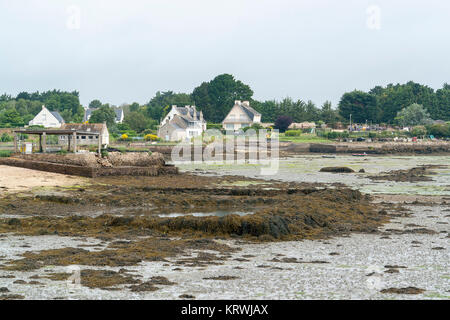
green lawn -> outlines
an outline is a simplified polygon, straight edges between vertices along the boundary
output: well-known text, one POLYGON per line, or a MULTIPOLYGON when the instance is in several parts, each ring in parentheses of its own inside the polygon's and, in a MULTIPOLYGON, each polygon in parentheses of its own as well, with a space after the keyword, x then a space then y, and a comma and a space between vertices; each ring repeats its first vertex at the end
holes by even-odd
POLYGON ((322 137, 318 137, 317 135, 313 134, 303 134, 300 136, 285 136, 284 133, 280 133, 279 136, 280 141, 286 142, 305 143, 323 143, 330 142, 330 140, 328 140, 322 137))

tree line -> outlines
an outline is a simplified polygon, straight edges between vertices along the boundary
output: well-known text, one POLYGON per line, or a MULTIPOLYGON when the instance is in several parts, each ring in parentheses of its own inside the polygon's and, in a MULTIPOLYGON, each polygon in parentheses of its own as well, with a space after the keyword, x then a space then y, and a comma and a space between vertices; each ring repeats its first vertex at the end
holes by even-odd
MULTIPOLYGON (((172 105, 196 105, 203 113, 206 120, 211 123, 220 123, 231 109, 235 100, 248 100, 253 108, 262 114, 262 122, 275 122, 281 116, 290 117, 293 122, 322 122, 333 126, 340 122, 349 123, 351 114, 352 123, 362 123, 366 122, 392 124, 402 124, 407 119, 414 118, 416 112, 421 112, 428 121, 432 119, 450 121, 450 85, 444 84, 441 89, 435 90, 427 86, 410 81, 404 84, 377 86, 367 92, 356 90, 344 93, 339 102, 337 108, 333 108, 331 102, 325 101, 320 107, 311 101, 297 100, 287 97, 280 101, 274 100, 259 101, 253 98, 254 93, 250 86, 228 74, 221 74, 210 81, 201 83, 190 93, 178 93, 171 91, 158 92, 144 106, 136 102, 122 105, 125 115, 124 123, 117 126, 114 121, 115 117, 114 106, 96 99, 90 102, 89 107, 97 109, 92 114, 90 122, 107 122, 111 130, 133 130, 139 133, 156 131, 158 123, 169 112, 172 105), (406 113, 405 108, 412 105, 420 105, 424 110, 416 106, 406 113)), ((66 122, 82 122, 84 114, 84 110, 80 103, 78 91, 69 92, 57 90, 29 93, 23 91, 15 97, 6 94, 0 95, 0 126, 24 126, 41 110, 42 103, 51 111, 58 111, 66 122)))

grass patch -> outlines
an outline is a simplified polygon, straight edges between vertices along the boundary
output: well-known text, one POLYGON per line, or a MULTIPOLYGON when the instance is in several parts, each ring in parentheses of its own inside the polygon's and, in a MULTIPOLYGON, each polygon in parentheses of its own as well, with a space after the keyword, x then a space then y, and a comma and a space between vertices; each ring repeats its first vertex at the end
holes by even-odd
POLYGON ((280 141, 288 142, 305 143, 313 142, 316 143, 323 143, 330 142, 330 141, 322 137, 318 137, 317 135, 313 134, 303 134, 300 136, 286 136, 285 134, 281 133, 279 136, 280 141))
POLYGON ((0 157, 9 157, 11 156, 13 152, 9 150, 0 150, 0 157))

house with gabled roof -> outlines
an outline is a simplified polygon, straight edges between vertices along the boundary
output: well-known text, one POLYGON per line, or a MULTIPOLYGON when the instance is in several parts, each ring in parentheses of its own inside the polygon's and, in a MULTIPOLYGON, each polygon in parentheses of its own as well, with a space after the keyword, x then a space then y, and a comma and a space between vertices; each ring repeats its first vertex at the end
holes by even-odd
POLYGON ((43 126, 46 128, 60 128, 65 122, 61 115, 56 111, 51 111, 46 108, 44 104, 41 111, 30 121, 29 122, 29 126, 38 125, 43 126))
POLYGON ((236 100, 234 105, 223 121, 222 124, 223 128, 228 131, 236 131, 252 125, 255 123, 261 123, 261 114, 255 110, 251 107, 249 101, 244 101, 236 100))
MULTIPOLYGON (((61 130, 65 130, 80 131, 85 133, 83 134, 77 134, 77 145, 99 145, 99 139, 101 139, 101 145, 109 145, 109 132, 106 123, 66 123, 61 126, 61 130)), ((60 135, 58 143, 61 145, 68 145, 68 137, 65 135, 60 135)))
POLYGON ((161 122, 158 132, 158 137, 167 141, 176 141, 189 140, 194 137, 199 136, 206 130, 206 122, 201 111, 197 111, 196 106, 177 107, 175 104, 170 111, 161 122))

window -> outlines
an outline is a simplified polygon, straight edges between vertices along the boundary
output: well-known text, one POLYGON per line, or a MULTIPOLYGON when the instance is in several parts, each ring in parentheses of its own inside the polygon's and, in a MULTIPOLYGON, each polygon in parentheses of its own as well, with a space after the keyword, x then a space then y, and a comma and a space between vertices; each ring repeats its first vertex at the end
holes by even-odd
POLYGON ((85 140, 86 138, 86 136, 82 136, 81 139, 85 140))
POLYGON ((229 130, 234 130, 234 124, 226 124, 226 129, 229 130))

